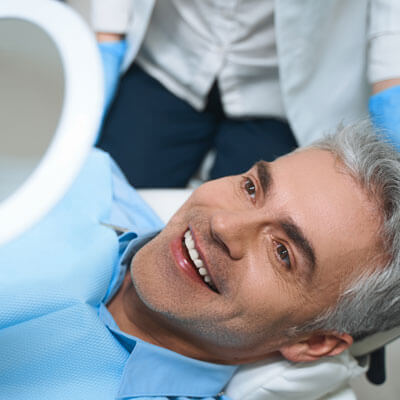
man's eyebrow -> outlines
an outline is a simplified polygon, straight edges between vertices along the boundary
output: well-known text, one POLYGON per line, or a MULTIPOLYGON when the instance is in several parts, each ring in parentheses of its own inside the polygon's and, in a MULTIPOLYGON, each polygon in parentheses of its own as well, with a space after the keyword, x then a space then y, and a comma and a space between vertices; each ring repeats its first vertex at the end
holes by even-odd
POLYGON ((263 193, 265 197, 272 185, 272 177, 268 163, 264 161, 258 161, 255 165, 257 173, 257 176, 260 183, 261 188, 263 192, 263 193))
POLYGON ((315 253, 313 247, 302 231, 299 226, 295 224, 291 218, 287 218, 280 222, 280 226, 286 234, 293 242, 296 247, 297 247, 307 260, 310 274, 310 278, 312 276, 315 270, 316 264, 316 260, 315 253))
MULTIPOLYGON (((288 217, 280 221, 280 227, 293 242, 306 259, 310 274, 310 278, 313 274, 316 266, 316 256, 313 247, 300 228, 290 217, 288 217)), ((270 190, 273 184, 273 178, 268 163, 264 161, 258 161, 255 165, 259 182, 265 197, 270 190)))

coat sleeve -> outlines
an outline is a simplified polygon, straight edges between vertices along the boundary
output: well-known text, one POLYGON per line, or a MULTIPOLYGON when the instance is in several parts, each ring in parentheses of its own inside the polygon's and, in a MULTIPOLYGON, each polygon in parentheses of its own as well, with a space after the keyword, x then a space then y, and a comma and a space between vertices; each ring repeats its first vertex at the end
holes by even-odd
POLYGON ((98 32, 102 32, 124 34, 126 33, 129 27, 132 14, 132 0, 91 0, 91 21, 94 31, 98 32))
POLYGON ((368 77, 371 84, 384 80, 400 77, 400 1, 396 0, 370 0, 369 11, 369 23, 368 38, 369 50, 368 77))

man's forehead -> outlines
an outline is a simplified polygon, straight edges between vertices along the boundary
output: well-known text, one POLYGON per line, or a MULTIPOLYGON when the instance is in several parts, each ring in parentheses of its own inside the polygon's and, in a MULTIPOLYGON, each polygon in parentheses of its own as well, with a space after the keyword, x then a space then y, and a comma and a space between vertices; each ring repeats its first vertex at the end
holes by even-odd
POLYGON ((283 162, 290 161, 293 165, 294 168, 297 163, 303 164, 301 163, 307 162, 311 164, 318 163, 319 160, 327 160, 338 161, 338 157, 329 151, 322 149, 309 147, 304 149, 300 148, 295 150, 291 152, 277 158, 269 164, 274 165, 283 162))
MULTIPOLYGON (((336 183, 338 190, 345 187, 350 188, 350 192, 360 191, 365 192, 356 181, 344 164, 337 156, 328 151, 315 148, 308 148, 303 150, 298 150, 281 157, 270 163, 263 162, 269 170, 272 180, 291 177, 291 182, 300 179, 304 183, 314 180, 319 184, 326 183, 321 189, 330 184, 336 183)), ((312 185, 313 190, 318 191, 318 185, 312 185)))
POLYGON ((292 152, 277 158, 271 162, 260 160, 253 165, 253 168, 257 169, 260 175, 264 178, 265 182, 272 182, 272 180, 278 178, 274 175, 281 170, 287 172, 295 173, 297 175, 304 175, 310 170, 318 168, 322 178, 326 174, 326 178, 333 173, 343 174, 350 177, 348 170, 337 156, 326 150, 315 148, 306 148, 304 149, 297 149, 292 152))

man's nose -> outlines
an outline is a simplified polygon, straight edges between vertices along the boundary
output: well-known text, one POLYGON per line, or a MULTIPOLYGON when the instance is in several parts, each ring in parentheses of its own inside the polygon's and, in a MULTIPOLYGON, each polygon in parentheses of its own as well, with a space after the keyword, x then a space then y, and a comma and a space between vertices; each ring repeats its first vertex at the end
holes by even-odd
POLYGON ((212 215, 211 220, 211 235, 218 243, 229 255, 233 259, 241 259, 246 253, 249 246, 255 239, 255 234, 259 225, 257 220, 251 212, 219 210, 212 215))

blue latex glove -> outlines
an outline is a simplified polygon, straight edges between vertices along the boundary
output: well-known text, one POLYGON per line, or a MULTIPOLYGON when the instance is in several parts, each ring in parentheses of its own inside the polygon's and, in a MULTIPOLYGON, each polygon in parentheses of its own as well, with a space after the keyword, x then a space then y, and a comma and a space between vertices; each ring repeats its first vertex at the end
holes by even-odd
POLYGON ((369 110, 372 121, 377 128, 382 131, 383 135, 400 151, 400 86, 394 86, 378 93, 370 97, 369 104, 369 110))
POLYGON ((105 87, 105 102, 103 115, 105 114, 115 94, 119 79, 119 75, 121 66, 125 53, 127 46, 125 39, 120 41, 110 42, 105 42, 99 43, 99 48, 101 55, 103 66, 104 71, 105 87))

